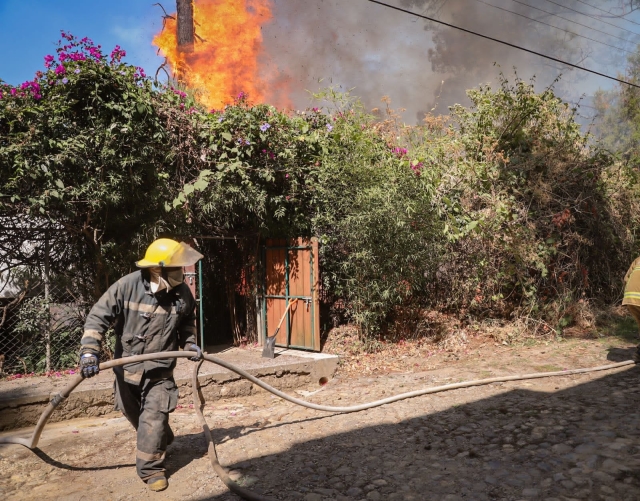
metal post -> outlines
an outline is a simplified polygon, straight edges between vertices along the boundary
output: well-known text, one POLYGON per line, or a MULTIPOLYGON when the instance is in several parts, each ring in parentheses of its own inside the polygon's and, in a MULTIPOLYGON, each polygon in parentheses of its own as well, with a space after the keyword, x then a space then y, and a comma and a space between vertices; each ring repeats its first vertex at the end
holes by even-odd
POLYGON ((203 350, 205 349, 204 342, 204 332, 203 309, 202 284, 203 280, 202 261, 201 259, 198 263, 198 271, 199 275, 198 280, 198 294, 199 316, 200 345, 203 350))
MULTIPOLYGON (((287 244, 287 248, 285 250, 285 308, 289 303, 289 270, 289 244, 287 244)), ((287 349, 291 343, 291 333, 290 316, 287 311, 286 324, 286 343, 287 349)))
POLYGON ((46 372, 51 371, 51 354, 50 311, 49 299, 50 297, 50 265, 49 260, 50 256, 49 241, 49 236, 47 232, 45 239, 44 272, 44 295, 46 307, 46 316, 43 321, 44 329, 44 334, 46 349, 46 372))

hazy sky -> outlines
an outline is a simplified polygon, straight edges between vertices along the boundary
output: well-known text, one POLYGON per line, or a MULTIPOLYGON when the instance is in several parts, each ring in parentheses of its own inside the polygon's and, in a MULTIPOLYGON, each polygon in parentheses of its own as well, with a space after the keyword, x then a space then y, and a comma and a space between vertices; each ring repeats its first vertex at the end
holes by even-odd
MULTIPOLYGON (((464 90, 486 82, 494 82, 498 73, 495 63, 509 76, 514 65, 523 78, 537 75, 537 86, 543 89, 562 73, 563 77, 555 90, 566 100, 578 100, 584 93, 588 97, 599 87, 611 87, 611 82, 537 57, 361 0, 272 0, 273 20, 263 28, 266 64, 289 80, 292 99, 297 108, 308 105, 308 92, 330 84, 353 90, 369 107, 378 106, 383 95, 390 95, 394 106, 406 108, 405 119, 413 123, 432 107, 445 113, 448 106, 465 100, 464 90)), ((387 0, 393 4, 613 75, 623 72, 627 51, 634 51, 640 38, 640 16, 634 14, 629 21, 604 16, 603 12, 575 0, 387 0)), ((127 61, 145 68, 151 75, 162 62, 150 42, 161 26, 161 9, 153 6, 154 0, 0 0, 0 78, 12 84, 18 84, 32 77, 35 71, 42 68, 44 54, 53 53, 61 28, 81 37, 88 36, 109 51, 118 43, 128 52, 127 61)), ((623 0, 584 0, 605 10, 620 6, 623 0)), ((175 0, 163 2, 167 10, 175 10, 175 0)))

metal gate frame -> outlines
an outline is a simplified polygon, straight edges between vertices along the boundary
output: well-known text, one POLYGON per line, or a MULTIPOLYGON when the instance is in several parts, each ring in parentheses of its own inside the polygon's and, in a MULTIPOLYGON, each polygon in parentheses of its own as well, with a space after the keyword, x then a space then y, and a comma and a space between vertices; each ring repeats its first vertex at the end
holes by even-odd
POLYGON ((269 245, 269 239, 262 247, 262 261, 263 265, 261 318, 261 343, 268 336, 274 334, 269 332, 267 309, 268 300, 284 300, 285 305, 292 299, 297 299, 309 306, 311 317, 311 346, 291 345, 291 309, 287 312, 285 324, 286 334, 286 344, 275 343, 280 347, 314 351, 320 351, 319 313, 318 294, 318 262, 318 242, 316 238, 307 239, 308 244, 304 243, 306 239, 298 238, 294 245, 269 245), (309 251, 310 295, 290 295, 290 261, 289 256, 291 251, 309 251), (272 294, 267 294, 266 288, 267 282, 267 250, 284 250, 284 295, 272 294))

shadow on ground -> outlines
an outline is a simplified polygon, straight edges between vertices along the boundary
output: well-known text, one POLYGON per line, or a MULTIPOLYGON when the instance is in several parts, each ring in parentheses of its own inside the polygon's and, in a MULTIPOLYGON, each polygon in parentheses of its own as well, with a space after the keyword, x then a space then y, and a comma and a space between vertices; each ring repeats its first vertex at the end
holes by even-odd
POLYGON ((632 316, 628 313, 626 309, 619 309, 617 313, 610 313, 602 323, 603 330, 605 331, 606 335, 614 336, 624 341, 636 345, 640 343, 639 328, 637 323, 632 316))
MULTIPOLYGON (((241 472, 243 481, 255 491, 280 499, 295 500, 312 499, 387 500, 420 501, 429 499, 446 501, 536 499, 576 499, 624 501, 640 499, 640 392, 638 388, 639 368, 634 366, 623 372, 608 375, 565 390, 550 393, 517 389, 462 405, 454 405, 441 412, 424 413, 436 395, 423 397, 356 414, 326 417, 323 426, 337 427, 345 419, 356 420, 365 427, 316 440, 302 440, 283 453, 254 458, 227 466, 241 472), (396 424, 372 424, 396 412, 399 404, 407 417, 396 424)), ((236 444, 251 450, 251 441, 258 441, 263 431, 237 427, 215 429, 216 441, 226 436, 237 440, 236 444)), ((199 499, 203 500, 228 501, 239 499, 231 493, 199 499)), ((628 352, 611 350, 611 361, 627 356, 628 352)), ((199 455, 204 452, 202 435, 193 445, 199 455)), ((470 393, 469 400, 480 394, 470 393)))

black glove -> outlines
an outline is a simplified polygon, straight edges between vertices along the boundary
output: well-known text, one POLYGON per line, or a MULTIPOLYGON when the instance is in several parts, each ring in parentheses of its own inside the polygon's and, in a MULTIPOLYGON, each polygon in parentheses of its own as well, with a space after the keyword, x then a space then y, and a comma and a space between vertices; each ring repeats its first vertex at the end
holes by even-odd
POLYGON ((80 358, 80 367, 81 373, 83 377, 88 378, 95 376, 99 373, 99 363, 98 358, 96 355, 89 353, 83 353, 80 358))
POLYGON ((197 344, 193 343, 187 343, 184 348, 185 351, 194 351, 198 354, 194 357, 190 357, 189 360, 196 362, 202 359, 202 352, 200 348, 197 344))

